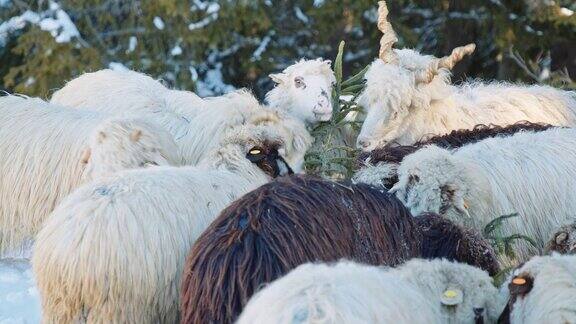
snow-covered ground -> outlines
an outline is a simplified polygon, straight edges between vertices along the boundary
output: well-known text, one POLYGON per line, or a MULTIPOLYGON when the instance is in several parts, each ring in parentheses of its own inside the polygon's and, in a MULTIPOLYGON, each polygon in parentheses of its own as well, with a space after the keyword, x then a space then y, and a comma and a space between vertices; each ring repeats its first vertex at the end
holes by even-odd
POLYGON ((2 259, 0 262, 0 324, 7 324, 40 323, 41 315, 41 309, 38 291, 35 286, 33 275, 30 263, 27 259, 2 259))

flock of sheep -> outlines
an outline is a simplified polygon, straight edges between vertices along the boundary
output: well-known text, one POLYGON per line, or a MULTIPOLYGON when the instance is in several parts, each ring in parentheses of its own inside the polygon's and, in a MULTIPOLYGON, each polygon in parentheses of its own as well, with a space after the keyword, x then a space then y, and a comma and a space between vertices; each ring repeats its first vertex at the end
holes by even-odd
POLYGON ((12 95, 0 97, 0 257, 30 257, 41 298, 45 323, 384 323, 576 323, 576 255, 576 132, 576 93, 542 86, 471 82, 457 86, 450 84, 450 68, 476 48, 473 44, 458 48, 441 60, 409 49, 393 49, 397 39, 388 20, 385 1, 380 2, 378 27, 383 33, 380 54, 365 73, 366 85, 357 102, 366 110, 357 143, 362 150, 352 182, 336 182, 304 174, 304 156, 314 141, 309 132, 311 126, 331 119, 334 76, 328 60, 302 60, 271 77, 277 86, 267 94, 267 105, 262 105, 245 89, 219 97, 201 98, 191 92, 168 89, 159 82, 138 72, 105 70, 85 74, 69 82, 48 101, 12 95), (481 231, 497 217, 515 212, 519 216, 502 222, 500 236, 529 236, 533 241, 517 241, 515 255, 497 254, 481 231), (508 267, 513 269, 500 289, 496 287, 491 276, 508 267))

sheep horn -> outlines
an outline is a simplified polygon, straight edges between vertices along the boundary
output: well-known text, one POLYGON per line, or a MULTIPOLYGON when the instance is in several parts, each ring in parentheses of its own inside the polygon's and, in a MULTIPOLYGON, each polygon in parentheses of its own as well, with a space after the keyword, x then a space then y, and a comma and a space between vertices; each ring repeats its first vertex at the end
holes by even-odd
POLYGON ((445 68, 450 70, 460 61, 464 58, 464 56, 472 54, 476 48, 476 44, 472 43, 465 46, 458 47, 454 49, 450 55, 439 59, 435 59, 431 62, 427 68, 419 71, 415 75, 415 79, 417 84, 422 83, 430 83, 433 79, 438 73, 440 69, 445 68))
POLYGON ((398 57, 394 52, 392 48, 398 39, 390 23, 387 18, 389 12, 387 6, 386 1, 379 1, 378 18, 378 28, 383 34, 383 35, 380 41, 380 45, 379 58, 386 63, 393 64, 398 64, 398 57))

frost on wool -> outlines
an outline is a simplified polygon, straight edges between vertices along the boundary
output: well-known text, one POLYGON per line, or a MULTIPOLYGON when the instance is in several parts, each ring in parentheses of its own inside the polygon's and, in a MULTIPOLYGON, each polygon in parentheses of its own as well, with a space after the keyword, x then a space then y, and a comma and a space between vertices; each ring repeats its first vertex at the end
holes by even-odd
POLYGON ((505 302, 494 285, 491 277, 484 271, 468 265, 440 259, 430 260, 412 259, 404 264, 389 270, 390 274, 408 282, 413 285, 424 295, 426 299, 440 306, 441 317, 438 322, 445 323, 462 323, 466 324, 483 323, 495 323, 504 306, 505 302))
POLYGON ((550 256, 536 256, 513 272, 501 289, 501 295, 508 299, 508 303, 500 318, 499 323, 524 324, 549 323, 576 323, 576 256, 555 254, 550 256))
POLYGON ((526 260, 529 256, 541 253, 545 244, 560 225, 573 220, 574 201, 576 202, 576 183, 569 179, 576 179, 576 170, 572 167, 576 161, 576 130, 555 128, 536 133, 524 132, 508 137, 487 139, 480 142, 465 146, 453 152, 433 146, 426 147, 406 157, 398 169, 399 182, 390 190, 408 206, 415 215, 425 211, 439 213, 458 223, 480 230, 496 217, 516 213, 520 216, 507 220, 502 227, 502 235, 522 234, 532 238, 538 244, 535 248, 526 242, 517 242, 515 251, 519 261, 526 260))
POLYGON ((410 283, 401 280, 378 267, 359 264, 347 261, 341 261, 334 264, 303 264, 266 286, 251 298, 237 321, 238 324, 296 323, 397 323, 443 323, 439 307, 435 302, 437 298, 429 299, 410 283))
POLYGON ((266 100, 270 108, 291 115, 295 118, 309 124, 315 124, 322 121, 329 121, 332 115, 332 88, 335 81, 334 72, 331 70, 330 61, 319 59, 313 60, 301 60, 294 64, 286 68, 283 72, 269 75, 276 84, 275 88, 266 94, 266 100))
POLYGON ((272 176, 286 174, 289 170, 277 152, 282 140, 278 134, 265 127, 248 125, 232 128, 223 139, 220 145, 195 167, 158 167, 121 172, 111 177, 94 181, 80 188, 67 197, 50 216, 37 237, 32 262, 42 300, 44 321, 48 323, 89 322, 134 323, 178 323, 180 279, 186 255, 196 239, 224 207, 243 194, 269 181, 272 176))
POLYGON ((107 116, 96 112, 76 110, 49 104, 39 99, 5 96, 0 99, 0 156, 6 157, 0 161, 0 234, 0 255, 11 255, 16 256, 27 253, 26 246, 40 228, 44 220, 59 202, 74 189, 86 181, 128 168, 138 168, 147 163, 157 164, 178 163, 173 158, 176 154, 171 138, 146 122, 133 119, 120 119, 105 121, 107 116), (93 139, 102 135, 107 139, 99 143, 93 139), (130 135, 135 132, 140 132, 138 139, 134 140, 130 135), (160 155, 151 152, 155 150, 159 151, 160 155))
POLYGON ((534 132, 546 130, 554 126, 540 123, 532 123, 523 121, 514 124, 505 126, 491 125, 477 125, 471 130, 466 129, 454 130, 446 135, 440 135, 429 137, 424 137, 412 145, 393 145, 393 143, 381 148, 377 148, 370 152, 364 152, 360 154, 356 162, 356 168, 360 168, 353 177, 353 181, 359 183, 365 183, 377 186, 383 186, 388 190, 398 181, 397 172, 397 168, 404 158, 406 156, 415 152, 420 149, 429 145, 435 145, 442 148, 451 149, 456 149, 465 145, 477 142, 487 138, 509 136, 522 131, 532 131, 534 132))

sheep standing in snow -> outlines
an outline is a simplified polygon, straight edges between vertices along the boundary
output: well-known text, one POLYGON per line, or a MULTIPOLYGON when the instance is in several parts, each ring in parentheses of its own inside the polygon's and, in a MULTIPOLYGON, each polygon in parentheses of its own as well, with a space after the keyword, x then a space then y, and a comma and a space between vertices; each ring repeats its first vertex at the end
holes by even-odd
POLYGON ((388 190, 398 181, 397 172, 397 168, 405 157, 428 145, 435 145, 439 147, 450 149, 455 149, 465 145, 477 142, 487 138, 507 136, 523 131, 541 131, 549 129, 554 126, 539 123, 519 122, 514 124, 506 126, 488 125, 476 125, 472 130, 455 130, 446 135, 439 135, 428 138, 423 138, 412 145, 387 145, 381 148, 377 148, 370 152, 365 152, 361 153, 357 160, 357 167, 362 169, 357 171, 353 177, 353 181, 357 183, 365 183, 377 186, 383 186, 388 190))
POLYGON ((28 244, 49 214, 62 199, 78 186, 93 179, 109 175, 117 171, 151 165, 177 164, 177 149, 170 135, 164 131, 144 120, 136 119, 114 119, 106 120, 106 115, 94 112, 74 110, 48 104, 40 99, 27 99, 15 96, 0 97, 0 255, 20 255, 26 251, 28 244))
POLYGON ((427 134, 442 135, 458 129, 469 129, 478 124, 508 125, 520 121, 540 122, 560 126, 572 126, 576 124, 576 94, 571 91, 564 91, 545 86, 527 86, 498 83, 469 82, 459 86, 450 85, 450 69, 466 55, 471 54, 475 48, 474 44, 456 48, 449 56, 439 59, 408 49, 391 49, 397 40, 393 28, 387 20, 388 12, 385 1, 380 1, 378 28, 384 33, 381 43, 380 57, 374 61, 365 75, 366 88, 357 100, 368 111, 357 141, 359 147, 366 151, 394 142, 404 145, 412 144, 427 134))
POLYGON ((546 248, 546 253, 556 252, 564 254, 576 254, 576 222, 560 227, 552 236, 552 239, 547 243, 546 248))
POLYGON ((493 284, 492 278, 484 271, 468 265, 440 259, 430 260, 413 259, 398 267, 388 270, 390 274, 408 282, 416 287, 429 301, 433 301, 440 306, 441 317, 439 322, 452 324, 461 323, 495 323, 504 306, 505 302, 499 294, 497 289, 493 284))
POLYGON ((498 323, 526 324, 547 323, 576 323, 576 256, 554 254, 550 256, 539 256, 535 257, 514 271, 512 275, 503 286, 502 294, 508 298, 508 303, 500 318, 498 323))
POLYGON ((491 250, 486 251, 487 242, 478 244, 478 235, 470 236, 454 226, 449 242, 443 245, 438 243, 441 239, 438 235, 446 235, 446 224, 424 214, 429 221, 422 223, 422 234, 419 226, 401 203, 394 197, 366 185, 352 185, 332 182, 309 176, 292 176, 278 179, 247 194, 224 210, 196 242, 189 255, 183 280, 182 303, 182 323, 203 323, 208 322, 231 323, 258 287, 275 279, 303 263, 321 261, 330 262, 345 258, 365 263, 374 264, 396 265, 410 258, 420 256, 428 258, 446 257, 464 261, 493 270, 495 266, 494 255, 489 263, 491 250), (216 278, 211 281, 204 278, 216 278))
POLYGON ((529 256, 541 253, 545 244, 559 226, 572 220, 576 199, 576 170, 573 166, 576 162, 576 130, 555 128, 536 133, 524 132, 508 137, 487 139, 480 142, 465 146, 453 152, 433 146, 426 147, 406 157, 398 169, 399 182, 390 190, 409 207, 414 215, 427 211, 441 214, 456 222, 481 231, 488 223, 498 216, 518 213, 518 217, 506 220, 501 228, 503 235, 522 234, 534 239, 537 245, 535 249, 525 241, 517 242, 516 248, 517 256, 520 260, 526 260, 529 256))
POLYGON ((302 264, 283 277, 269 284, 251 298, 238 319, 237 324, 302 323, 324 323, 328 324, 347 323, 356 323, 367 324, 372 323, 435 324, 447 323, 442 321, 439 304, 433 303, 437 298, 430 300, 414 286, 386 272, 381 268, 344 261, 332 265, 320 264, 302 264))
POLYGON ((194 241, 224 207, 239 196, 267 182, 273 177, 290 173, 290 168, 279 154, 278 149, 283 142, 269 127, 248 125, 232 128, 223 140, 221 145, 196 166, 176 167, 160 167, 122 172, 106 179, 93 182, 75 191, 57 207, 38 235, 34 248, 32 262, 42 300, 44 321, 48 323, 91 322, 122 323, 178 323, 180 280, 186 255, 194 241))

